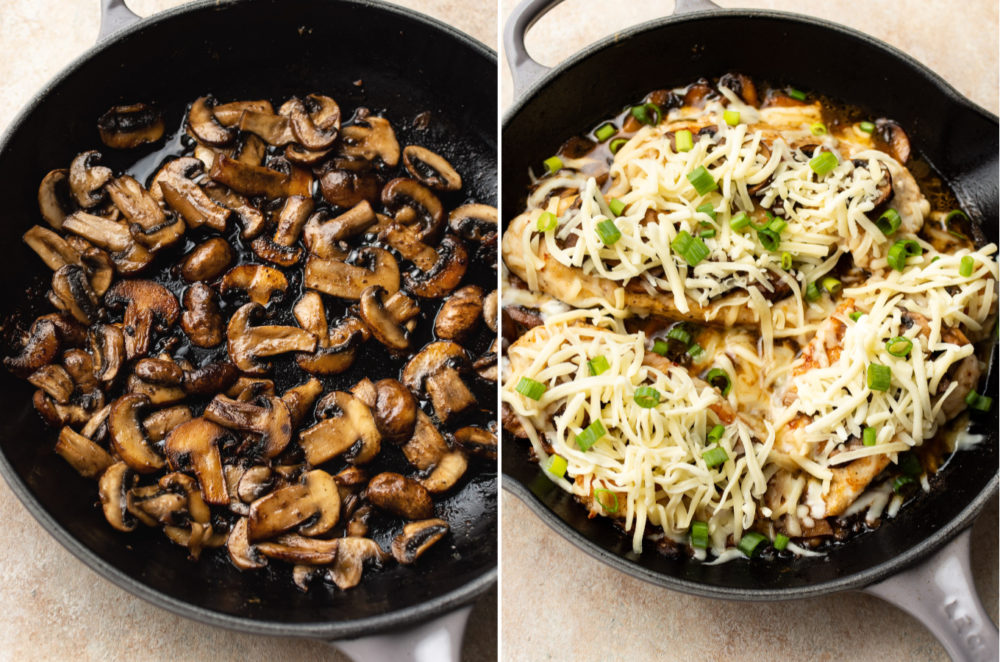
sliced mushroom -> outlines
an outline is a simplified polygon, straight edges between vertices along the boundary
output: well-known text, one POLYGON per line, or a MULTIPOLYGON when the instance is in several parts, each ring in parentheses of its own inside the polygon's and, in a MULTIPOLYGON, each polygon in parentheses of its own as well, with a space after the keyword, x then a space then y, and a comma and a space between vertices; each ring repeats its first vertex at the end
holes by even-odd
POLYGON ((133 178, 129 176, 123 176, 110 181, 106 187, 109 196, 130 224, 130 232, 135 239, 152 251, 156 251, 171 245, 180 240, 185 230, 185 224, 182 218, 166 214, 152 195, 133 178))
POLYGON ((161 285, 149 280, 124 280, 117 283, 110 288, 104 297, 105 305, 112 309, 124 307, 123 327, 127 358, 131 359, 148 354, 154 332, 168 332, 180 316, 180 306, 172 293, 161 285))
POLYGON ((463 449, 475 455, 478 455, 490 459, 496 459, 497 455, 497 439, 495 434, 485 429, 473 426, 466 426, 455 431, 454 438, 458 445, 463 449))
POLYGON ((4 357, 4 364, 11 372, 20 377, 26 377, 45 365, 52 362, 58 354, 60 343, 57 327, 53 321, 45 319, 38 319, 32 324, 21 352, 17 356, 4 357))
POLYGON ((336 326, 328 329, 322 301, 317 293, 308 291, 296 305, 294 311, 299 324, 318 337, 318 347, 315 352, 296 354, 296 362, 300 368, 313 374, 330 375, 342 373, 353 364, 358 346, 366 337, 367 329, 361 321, 353 317, 347 317, 336 326))
POLYGON ((239 119, 239 130, 253 134, 271 146, 284 146, 295 141, 295 137, 292 132, 289 117, 275 114, 271 111, 246 110, 239 119))
POLYGON ((411 520, 425 519, 433 516, 433 503, 429 493, 421 484, 414 480, 394 472, 383 472, 373 477, 365 490, 364 495, 369 502, 378 507, 400 517, 411 520))
POLYGON ((81 430, 82 435, 96 442, 102 442, 108 435, 107 418, 110 412, 111 405, 107 405, 96 412, 87 422, 81 430))
POLYGON ((126 275, 131 275, 144 269, 153 260, 153 255, 149 250, 134 239, 125 223, 78 211, 65 218, 62 228, 80 236, 94 244, 109 251, 117 272, 126 275))
POLYGON ((22 236, 23 241, 36 253, 49 268, 55 271, 66 265, 82 265, 82 255, 65 239, 58 234, 46 228, 35 225, 22 236))
POLYGON ((462 380, 461 372, 468 360, 464 350, 458 345, 449 341, 440 341, 428 345, 409 362, 403 371, 402 382, 415 394, 426 392, 431 401, 438 419, 444 422, 455 414, 463 411, 476 403, 476 398, 462 380))
POLYGON ((69 171, 65 169, 51 170, 43 179, 38 189, 38 201, 40 213, 47 223, 56 229, 60 229, 63 221, 70 212, 72 202, 71 198, 72 194, 69 185, 69 171))
POLYGON ((134 480, 134 475, 124 462, 116 462, 106 469, 101 475, 99 482, 99 495, 104 515, 113 528, 120 531, 127 532, 133 531, 137 525, 135 519, 128 511, 126 501, 126 495, 134 480))
POLYGON ((905 165, 909 160, 911 149, 909 139, 902 127, 896 121, 880 118, 875 122, 878 135, 881 139, 889 148, 889 152, 896 160, 905 165))
POLYGON ((264 196, 272 199, 283 198, 292 195, 309 195, 309 188, 304 188, 301 182, 290 173, 285 173, 268 167, 246 164, 223 155, 218 155, 210 171, 210 177, 239 193, 250 196, 264 196))
POLYGON ((371 407, 375 420, 377 428, 382 436, 388 441, 397 442, 405 441, 413 432, 417 416, 417 403, 411 392, 399 381, 392 379, 381 379, 373 385, 374 401, 371 407))
POLYGON ((342 258, 344 251, 338 246, 340 242, 363 232, 376 222, 376 216, 370 204, 366 201, 361 201, 346 212, 329 220, 325 211, 317 212, 310 217, 304 226, 303 235, 304 242, 310 253, 321 258, 342 258))
POLYGON ((356 586, 360 581, 366 564, 372 564, 379 565, 388 557, 374 540, 350 536, 339 539, 337 557, 329 571, 329 577, 339 589, 345 590, 356 586))
POLYGON ((451 451, 443 456, 438 462, 428 477, 421 481, 422 485, 430 492, 435 494, 447 491, 453 487, 464 474, 467 468, 467 459, 461 451, 451 451))
POLYGON ((292 429, 289 408, 278 396, 262 396, 249 403, 230 399, 221 394, 215 396, 204 411, 205 418, 224 427, 254 434, 260 439, 259 446, 264 457, 275 457, 286 447, 291 439, 292 429))
POLYGON ((83 268, 77 265, 67 264, 56 271, 52 278, 52 295, 49 299, 56 307, 69 313, 78 321, 83 324, 88 325, 95 321, 98 314, 99 302, 89 283, 83 268))
POLYGON ((239 499, 245 503, 251 503, 267 494, 274 486, 276 478, 270 468, 265 466, 255 466, 247 469, 240 478, 236 487, 236 493, 239 499))
POLYGON ((495 338, 487 352, 473 362, 473 368, 478 375, 484 380, 490 382, 496 382, 498 378, 498 357, 497 340, 495 338))
POLYGON ((210 145, 217 146, 225 145, 233 140, 235 133, 233 129, 222 126, 217 120, 212 109, 215 104, 215 100, 207 95, 194 100, 188 114, 188 126, 197 139, 210 145))
POLYGON ((198 396, 206 396, 225 391, 238 379, 239 372, 233 364, 227 361, 215 361, 204 365, 198 368, 184 371, 182 387, 187 394, 198 396))
POLYGON ((223 126, 228 127, 236 125, 245 111, 259 112, 273 114, 273 107, 269 100, 250 100, 248 101, 236 101, 223 104, 216 104, 213 109, 213 113, 217 121, 223 126))
POLYGON ((358 124, 342 127, 341 132, 342 139, 340 148, 345 155, 364 159, 370 161, 379 158, 388 166, 393 167, 398 164, 400 156, 400 148, 391 125, 386 119, 369 115, 360 119, 358 124))
POLYGON ((181 275, 187 282, 206 281, 213 280, 223 273, 232 261, 234 256, 232 248, 226 240, 220 237, 215 237, 200 244, 191 251, 184 260, 181 266, 181 275))
POLYGON ((241 570, 259 569, 266 566, 267 560, 259 551, 256 546, 250 544, 248 537, 248 518, 242 516, 231 530, 227 539, 227 548, 231 560, 235 566, 241 570))
POLYGON ((417 296, 424 298, 439 298, 445 296, 458 286, 465 274, 469 261, 467 252, 461 240, 451 235, 446 235, 437 246, 437 260, 432 268, 424 270, 420 269, 408 272, 403 277, 408 290, 417 296))
POLYGON ((55 446, 55 451, 62 457, 81 475, 87 478, 97 478, 115 463, 114 459, 100 446, 85 436, 76 432, 69 427, 63 427, 59 434, 58 440, 55 446))
POLYGON ((86 272, 91 288, 98 297, 102 296, 110 286, 114 275, 115 265, 110 256, 103 250, 93 246, 83 238, 75 236, 71 236, 67 239, 67 243, 80 253, 82 266, 86 272))
POLYGON ((499 299, 498 294, 498 290, 493 290, 485 298, 483 304, 483 318, 488 328, 496 334, 498 326, 498 303, 499 299))
POLYGON ((498 227, 498 213, 496 208, 482 204, 467 204, 456 208, 449 215, 449 225, 450 229, 464 239, 477 242, 482 242, 495 239, 498 227))
POLYGON ((318 347, 325 347, 329 346, 328 327, 324 304, 321 295, 314 291, 306 291, 293 308, 293 313, 300 326, 307 331, 318 337, 318 347))
POLYGON ((234 398, 242 402, 248 402, 262 396, 270 396, 276 394, 273 380, 241 376, 223 393, 229 397, 234 398))
POLYGON ((408 461, 415 467, 421 470, 426 470, 436 465, 450 450, 445 440, 427 414, 418 409, 416 415, 416 421, 412 436, 402 447, 403 452, 408 461))
POLYGON ((387 183, 381 193, 381 201, 392 216, 403 225, 411 226, 416 224, 418 228, 416 235, 421 242, 433 242, 439 238, 445 223, 445 215, 443 207, 436 195, 417 181, 405 178, 396 178, 387 183))
POLYGON ((189 549, 189 558, 194 561, 199 560, 202 549, 220 547, 226 544, 228 533, 215 531, 212 525, 195 522, 191 522, 189 528, 170 525, 164 525, 163 530, 168 539, 174 543, 189 549))
POLYGON ((402 533, 393 540, 392 547, 392 554, 399 563, 406 565, 412 564, 435 543, 445 536, 449 530, 449 525, 444 520, 435 518, 409 523, 404 526, 402 533))
POLYGON ((332 476, 323 470, 315 469, 304 474, 299 482, 277 489, 251 504, 247 532, 249 542, 269 539, 298 526, 302 535, 315 536, 330 530, 339 521, 341 501, 336 483, 332 476))
POLYGON ((192 343, 197 346, 205 348, 214 347, 220 344, 224 338, 223 320, 214 291, 203 283, 197 282, 184 292, 183 299, 184 311, 181 317, 181 327, 192 343))
POLYGON ((93 363, 94 375, 98 381, 109 383, 115 380, 126 358, 125 337, 121 330, 118 326, 105 324, 93 325, 88 332, 93 363))
POLYGON ((413 177, 429 188, 442 191, 459 191, 462 186, 462 178, 446 159, 431 150, 415 145, 408 145, 402 152, 404 165, 413 177))
POLYGON ((157 443, 165 439, 170 432, 182 424, 192 420, 193 416, 190 407, 184 405, 180 405, 159 410, 151 414, 144 419, 142 425, 148 439, 153 443, 157 443))
POLYGON ((319 181, 320 191, 324 199, 331 204, 340 207, 353 207, 363 202, 374 203, 379 197, 380 184, 377 174, 369 170, 354 170, 343 168, 335 168, 323 174, 319 181))
POLYGON ((298 428, 308 415, 314 403, 323 391, 323 385, 317 378, 311 378, 307 382, 288 389, 281 397, 289 409, 292 427, 298 428))
POLYGON ((163 135, 165 126, 161 113, 154 106, 142 103, 114 106, 98 119, 97 125, 100 136, 105 145, 115 149, 131 149, 147 143, 157 142, 163 135))
POLYGON ((227 505, 230 499, 226 489, 218 443, 228 434, 224 428, 204 418, 195 418, 176 427, 167 436, 164 445, 164 451, 171 469, 176 471, 191 469, 196 475, 201 488, 201 494, 207 503, 215 505, 227 505))
POLYGON ((44 391, 59 404, 67 404, 75 389, 75 384, 65 369, 61 365, 49 364, 40 368, 27 377, 29 383, 44 391))
POLYGON ((469 285, 455 291, 442 305, 435 320, 434 330, 437 337, 449 340, 461 341, 468 338, 475 328, 484 309, 483 289, 475 285, 469 285))
POLYGON ((277 243, 270 237, 262 235, 253 240, 251 244, 251 250, 261 259, 283 267, 290 267, 296 265, 300 260, 303 254, 303 250, 299 247, 295 246, 287 246, 277 243))
POLYGON ((231 210, 217 202, 194 181, 203 175, 205 166, 200 160, 190 157, 182 157, 170 161, 157 172, 150 187, 150 193, 155 199, 164 201, 168 206, 182 216, 189 227, 196 228, 205 225, 216 231, 224 233, 231 210))
MULTIPOLYGON (((383 302, 384 289, 380 286, 375 285, 366 289, 361 295, 359 310, 361 316, 377 340, 390 349, 399 351, 404 350, 409 346, 409 340, 404 329, 394 315, 386 307, 383 302)), ((393 296, 399 295, 398 291, 393 296)))
POLYGON ((328 149, 332 146, 337 137, 340 126, 340 108, 332 98, 325 96, 311 94, 306 97, 304 102, 293 98, 281 109, 288 114, 292 130, 298 143, 308 150, 317 151, 328 149))
POLYGON ((272 267, 256 264, 244 264, 233 268, 226 273, 220 284, 220 290, 224 295, 236 290, 243 290, 247 292, 251 302, 262 306, 267 305, 275 292, 284 292, 288 286, 288 280, 282 272, 272 267))
POLYGON ((290 196, 285 201, 279 213, 276 231, 273 240, 278 245, 289 247, 293 246, 298 240, 306 223, 313 211, 314 203, 312 197, 300 196, 290 196))
POLYGON ((263 374, 269 370, 270 365, 259 358, 290 352, 313 352, 317 345, 317 339, 313 334, 295 327, 266 325, 262 326, 251 326, 252 319, 264 310, 259 304, 247 303, 235 312, 227 325, 227 349, 234 364, 244 372, 252 374, 263 374))
POLYGON ((265 556, 296 564, 325 565, 333 562, 336 557, 339 543, 338 539, 327 540, 305 537, 293 534, 286 534, 278 537, 272 542, 261 542, 256 546, 265 556))
POLYGON ((129 512, 145 525, 152 527, 160 525, 183 525, 188 519, 188 500, 186 495, 173 490, 165 489, 158 484, 132 488, 126 495, 126 506, 129 512))
POLYGON ((94 364, 91 355, 87 351, 73 348, 63 353, 63 365, 75 385, 83 392, 89 392, 100 387, 94 371, 94 364))
POLYGON ((33 406, 48 424, 54 427, 60 427, 65 425, 76 426, 84 425, 91 417, 93 410, 103 407, 103 396, 96 400, 89 400, 86 407, 82 404, 72 402, 65 404, 57 403, 43 391, 39 389, 35 391, 32 400, 33 406))
POLYGON ((113 403, 108 418, 108 424, 112 445, 116 453, 130 468, 141 473, 152 473, 166 466, 163 458, 151 447, 141 424, 140 414, 151 405, 150 400, 146 395, 130 393, 122 396, 113 403))
POLYGON ((381 438, 371 411, 363 402, 346 392, 335 391, 326 395, 317 405, 317 410, 325 415, 330 410, 337 412, 332 417, 323 419, 315 425, 300 432, 299 443, 305 453, 306 460, 311 466, 316 466, 342 454, 348 462, 357 465, 368 463, 377 456, 381 447, 381 438))
POLYGON ((101 154, 94 150, 83 152, 73 159, 69 172, 69 183, 71 192, 76 203, 83 209, 89 209, 99 204, 104 198, 104 187, 113 176, 111 169, 96 164, 101 158, 101 154))
POLYGON ((324 259, 312 256, 306 260, 304 279, 305 286, 337 297, 358 300, 366 288, 379 284, 389 295, 399 290, 399 269, 395 259, 388 251, 375 247, 364 247, 354 252, 354 262, 370 261, 371 267, 359 266, 340 259, 324 259))

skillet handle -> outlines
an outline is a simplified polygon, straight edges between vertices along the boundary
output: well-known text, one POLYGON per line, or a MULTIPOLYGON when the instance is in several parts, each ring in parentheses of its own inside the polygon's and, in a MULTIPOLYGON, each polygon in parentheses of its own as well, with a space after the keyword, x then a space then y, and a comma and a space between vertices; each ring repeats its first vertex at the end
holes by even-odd
POLYGON ((970 566, 970 546, 971 528, 970 526, 928 560, 862 590, 893 604, 914 616, 930 630, 955 662, 974 662, 995 660, 998 646, 998 631, 980 602, 972 581, 970 566))
POLYGON ((142 19, 127 7, 124 0, 101 0, 101 22, 97 41, 100 42, 104 40, 113 33, 142 19))
POLYGON ((461 658, 461 651, 463 635, 473 606, 469 605, 407 630, 374 635, 356 639, 331 642, 335 647, 357 662, 459 662, 461 658))
MULTIPOLYGON (((523 0, 513 11, 505 23, 503 39, 505 55, 513 77, 515 98, 519 97, 531 86, 551 69, 533 59, 526 49, 525 36, 528 30, 549 11, 563 0, 523 0)), ((710 0, 676 0, 673 15, 719 9, 722 8, 710 0)))

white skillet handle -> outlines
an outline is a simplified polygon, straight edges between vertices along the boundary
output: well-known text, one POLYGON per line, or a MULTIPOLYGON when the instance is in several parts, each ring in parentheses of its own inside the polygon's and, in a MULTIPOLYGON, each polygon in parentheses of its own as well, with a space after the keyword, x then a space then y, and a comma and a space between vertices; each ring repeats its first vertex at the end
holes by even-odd
POLYGON ((119 30, 140 20, 141 18, 127 7, 124 0, 101 0, 101 22, 97 41, 100 42, 119 30))
POLYGON ((471 605, 456 610, 445 615, 407 630, 376 635, 350 640, 330 642, 355 662, 460 662, 463 636, 472 607, 471 605))
POLYGON ((972 580, 970 566, 970 526, 928 560, 869 587, 863 590, 893 604, 914 616, 932 632, 955 662, 988 662, 997 660, 998 631, 980 602, 972 580))
MULTIPOLYGON (((505 24, 503 39, 505 55, 513 77, 515 98, 520 96, 534 83, 546 74, 551 69, 533 59, 526 49, 525 36, 528 30, 549 11, 563 0, 523 0, 513 11, 505 24)), ((673 14, 678 14, 717 9, 721 8, 710 0, 676 0, 673 14)))

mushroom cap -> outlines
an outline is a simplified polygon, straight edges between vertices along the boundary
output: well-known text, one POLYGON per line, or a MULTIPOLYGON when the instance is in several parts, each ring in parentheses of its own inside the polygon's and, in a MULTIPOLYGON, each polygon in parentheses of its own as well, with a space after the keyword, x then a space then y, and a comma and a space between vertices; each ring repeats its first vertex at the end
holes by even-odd
POLYGON ((392 254, 384 249, 375 247, 365 247, 355 251, 355 261, 368 258, 373 263, 371 269, 355 265, 339 259, 323 259, 310 255, 306 261, 304 277, 305 286, 336 297, 358 300, 365 289, 373 285, 380 285, 389 295, 399 290, 400 277, 398 264, 392 254))
POLYGON ((269 370, 270 364, 258 360, 259 358, 289 352, 311 352, 316 349, 317 339, 314 335, 300 328, 287 326, 252 326, 251 321, 262 312, 263 306, 251 302, 238 309, 231 318, 227 326, 227 348, 232 361, 241 371, 251 374, 263 374, 269 370))
POLYGON ((223 237, 214 237, 198 245, 185 257, 181 267, 182 277, 189 282, 213 280, 225 271, 234 258, 232 247, 223 237))
POLYGON ((265 540, 310 521, 302 530, 303 535, 317 535, 331 529, 339 521, 340 509, 340 498, 336 483, 327 472, 317 469, 304 474, 299 482, 280 488, 251 503, 247 532, 249 541, 265 540))
POLYGON ((231 530, 227 539, 227 548, 231 560, 235 566, 241 570, 247 570, 263 568, 267 565, 267 560, 256 547, 251 545, 248 538, 248 518, 242 516, 231 530))
POLYGON ((388 182, 382 189, 381 200, 384 206, 394 217, 399 222, 405 225, 410 225, 419 220, 422 224, 417 234, 419 240, 427 242, 436 240, 443 230, 446 218, 442 203, 432 191, 418 181, 406 178, 397 178, 388 182))
POLYGON ((399 351, 404 350, 410 345, 405 331, 384 306, 382 298, 386 290, 378 285, 373 285, 362 292, 360 299, 359 313, 377 340, 390 349, 399 351))
POLYGON ((201 282, 196 282, 183 293, 182 301, 185 309, 181 317, 181 326, 184 332, 195 346, 206 348, 218 346, 225 337, 225 332, 222 316, 216 294, 213 289, 201 282))
POLYGON ((141 412, 150 406, 151 402, 147 394, 127 393, 112 403, 108 418, 108 427, 112 445, 118 456, 132 469, 140 473, 152 473, 164 467, 166 461, 149 445, 140 417, 141 412))
POLYGON ((111 169, 104 166, 95 165, 101 159, 101 154, 95 150, 89 150, 81 153, 74 158, 69 169, 69 179, 70 189, 77 204, 84 209, 88 209, 97 205, 103 200, 104 196, 103 188, 113 176, 111 169))
POLYGON ((400 148, 391 124, 384 118, 368 115, 354 125, 342 127, 341 132, 342 140, 339 148, 345 155, 372 161, 378 158, 388 166, 393 167, 398 164, 400 156, 400 148))
POLYGON ((126 494, 134 477, 129 467, 123 462, 117 462, 105 470, 100 477, 98 490, 103 512, 106 518, 113 528, 125 532, 133 531, 136 526, 136 521, 128 511, 126 505, 126 494))
POLYGON ((126 306, 126 310, 131 309, 146 311, 150 311, 157 324, 157 330, 167 331, 177 320, 180 314, 180 306, 175 296, 163 286, 150 280, 131 279, 118 281, 104 295, 105 305, 112 307, 126 306))
POLYGON ((282 272, 270 266, 257 264, 243 264, 230 269, 223 278, 220 284, 220 290, 224 295, 236 290, 242 290, 247 292, 252 303, 263 305, 267 305, 275 292, 283 292, 287 290, 288 280, 282 272))
POLYGON ((412 520, 429 518, 433 515, 433 504, 429 491, 416 481, 395 472, 383 472, 373 477, 369 482, 364 494, 366 499, 372 504, 397 516, 412 520))
POLYGON ((438 341, 427 345, 407 363, 403 371, 401 381, 414 393, 421 393, 424 389, 424 381, 426 377, 438 371, 449 363, 463 363, 468 360, 465 350, 459 345, 451 341, 438 341))
POLYGON ((188 127, 198 140, 213 146, 220 146, 230 143, 235 136, 235 131, 218 123, 212 110, 215 100, 209 96, 202 96, 195 100, 192 104, 188 114, 188 127))
POLYGON ((310 465, 316 466, 342 454, 349 463, 357 465, 369 462, 377 456, 381 448, 381 437, 370 409, 362 402, 349 393, 338 391, 329 392, 316 406, 320 416, 324 418, 325 410, 332 409, 337 410, 337 415, 321 420, 313 426, 299 433, 299 442, 310 465))
POLYGON ((449 233, 440 242, 437 249, 438 259, 433 268, 426 271, 407 272, 404 278, 407 289, 417 296, 424 298, 439 298, 445 296, 457 287, 463 278, 468 267, 469 260, 467 251, 462 241, 449 233))
POLYGON ((404 165, 411 175, 427 187, 442 191, 459 191, 462 186, 462 180, 460 175, 444 157, 424 147, 415 145, 409 145, 403 149, 402 155, 404 165))
POLYGON ((484 298, 482 288, 476 285, 467 285, 453 292, 444 302, 438 312, 434 325, 435 335, 439 338, 460 341, 468 337, 475 328, 484 310, 484 298))
POLYGON ((47 223, 56 229, 60 229, 63 221, 71 208, 71 192, 69 186, 69 169, 57 169, 49 172, 43 179, 38 190, 38 201, 40 213, 47 223))
POLYGON ((498 212, 496 208, 488 205, 474 203, 460 206, 454 209, 449 215, 449 225, 452 231, 467 240, 481 242, 496 235, 498 227, 498 212))
POLYGON ((401 534, 394 539, 391 547, 393 555, 398 562, 405 565, 411 564, 433 545, 447 534, 449 530, 449 526, 446 521, 436 518, 407 523, 401 534))
POLYGON ((53 321, 45 319, 38 319, 32 324, 25 344, 18 355, 5 357, 4 364, 11 372, 20 377, 26 377, 39 368, 53 361, 57 356, 60 346, 60 341, 57 327, 53 321))
POLYGON ((113 106, 98 119, 97 126, 101 139, 106 145, 115 149, 131 149, 144 144, 158 141, 163 135, 165 126, 162 115, 156 107, 150 104, 137 103, 133 104, 113 106))
POLYGON ((204 413, 205 418, 222 426, 260 435, 263 455, 268 458, 277 456, 287 445, 291 439, 292 429, 288 407, 279 397, 272 395, 259 396, 251 402, 242 402, 238 400, 232 400, 219 393, 209 404, 204 413))
POLYGON ((164 445, 164 451, 171 470, 186 470, 190 465, 198 478, 204 500, 212 505, 227 505, 230 499, 226 489, 218 443, 228 434, 224 428, 204 418, 199 417, 180 424, 167 435, 164 445))

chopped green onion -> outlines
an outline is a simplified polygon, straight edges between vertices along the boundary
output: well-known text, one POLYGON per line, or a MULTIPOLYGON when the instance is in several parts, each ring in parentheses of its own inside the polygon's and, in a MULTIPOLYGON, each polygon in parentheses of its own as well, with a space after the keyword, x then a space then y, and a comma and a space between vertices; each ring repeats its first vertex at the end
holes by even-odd
POLYGON ((622 146, 628 142, 628 138, 616 138, 609 143, 609 149, 612 154, 616 154, 622 146))
POLYGON ((588 366, 590 375, 597 376, 605 372, 610 369, 609 361, 603 356, 598 356, 588 361, 588 366))
POLYGON ((968 218, 964 212, 959 209, 949 211, 944 220, 944 224, 947 231, 954 236, 961 239, 965 239, 967 235, 957 230, 953 229, 953 220, 958 219, 968 221, 968 218))
POLYGON ((863 121, 859 123, 859 128, 862 132, 869 133, 869 134, 873 133, 876 127, 874 123, 867 121, 863 121))
POLYGON ((557 477, 564 477, 568 465, 566 460, 564 457, 557 455, 551 455, 545 468, 549 473, 557 477))
POLYGON ((874 428, 868 427, 864 427, 862 435, 862 442, 864 446, 875 446, 877 441, 877 432, 874 428))
POLYGON ((701 238, 711 238, 716 236, 716 230, 713 228, 707 228, 700 231, 698 235, 701 238))
POLYGON ((790 252, 783 252, 781 258, 781 265, 783 269, 787 271, 791 269, 793 265, 793 258, 790 252))
POLYGON ((715 447, 704 452, 702 456, 707 468, 713 468, 725 463, 729 458, 724 448, 719 447, 715 447))
POLYGON ((558 156, 552 156, 544 161, 543 163, 550 174, 554 174, 563 168, 563 164, 561 160, 558 156))
POLYGON ((669 350, 669 345, 665 340, 658 339, 654 341, 652 349, 653 352, 662 356, 666 356, 669 350))
POLYGON ((766 226, 766 229, 779 234, 787 227, 787 223, 784 219, 780 218, 771 218, 766 226))
POLYGON ((821 284, 822 288, 828 292, 832 297, 839 293, 842 288, 841 282, 837 278, 830 276, 822 278, 821 284))
POLYGON ((540 232, 554 231, 558 225, 558 220, 555 214, 546 211, 540 214, 537 221, 537 230, 540 232))
POLYGON ((739 232, 751 225, 750 217, 744 212, 740 212, 730 220, 730 226, 734 231, 739 232))
POLYGON ((836 156, 831 152, 822 152, 808 161, 809 166, 817 175, 821 176, 825 175, 834 169, 838 164, 836 156))
POLYGON ((849 314, 849 318, 856 323, 865 313, 862 311, 854 311, 849 314))
POLYGON ((816 122, 812 124, 810 128, 812 135, 817 136, 826 135, 828 132, 826 125, 821 122, 816 122))
POLYGON ((603 142, 615 134, 617 131, 616 127, 610 123, 606 123, 596 129, 594 134, 599 142, 603 142))
POLYGON ((774 548, 778 551, 784 551, 787 547, 790 541, 789 537, 783 534, 778 533, 775 538, 772 544, 774 548))
POLYGON ((678 152, 687 152, 693 149, 693 137, 691 131, 687 130, 679 130, 674 134, 676 150, 678 152))
POLYGON ((923 469, 919 459, 915 453, 911 452, 907 452, 900 456, 898 465, 903 474, 905 475, 917 477, 923 473, 923 469))
POLYGON ((739 111, 729 110, 725 110, 723 114, 724 121, 730 126, 737 126, 740 122, 740 115, 739 111))
POLYGON ((971 408, 976 410, 985 412, 990 410, 992 407, 993 399, 987 396, 978 394, 975 390, 970 390, 965 399, 966 404, 971 408))
POLYGON ((901 218, 898 212, 894 208, 889 208, 882 213, 876 222, 877 226, 885 236, 889 236, 895 233, 901 225, 901 218))
POLYGON ((889 250, 887 257, 887 261, 890 267, 900 272, 904 271, 908 258, 910 257, 922 255, 923 250, 917 241, 910 239, 896 241, 889 250))
POLYGON ((681 256, 690 266, 694 267, 709 255, 710 251, 703 241, 699 238, 691 236, 686 230, 681 230, 671 243, 671 247, 673 252, 681 256))
POLYGON ((581 450, 586 451, 590 448, 601 438, 606 434, 606 430, 603 424, 600 420, 596 420, 589 425, 579 434, 575 437, 577 444, 581 450))
POLYGON ((634 402, 640 407, 648 409, 656 406, 660 401, 660 395, 659 391, 652 387, 648 386, 639 386, 634 393, 634 402))
POLYGON ((716 182, 704 166, 700 166, 687 174, 687 178, 699 195, 704 195, 709 192, 717 190, 718 187, 716 182))
POLYGON ((769 251, 774 251, 780 246, 780 234, 766 227, 757 230, 758 239, 764 248, 769 251))
POLYGON ((626 204, 617 198, 613 198, 608 204, 610 210, 616 217, 621 215, 625 208, 626 204))
POLYGON ((725 431, 725 427, 721 424, 716 424, 708 433, 706 439, 707 444, 711 445, 720 441, 724 435, 725 431))
POLYGON ((656 126, 660 122, 661 112, 659 107, 655 103, 649 102, 642 105, 632 107, 630 111, 633 117, 643 124, 656 126))
POLYGON ((738 548, 746 557, 751 558, 758 553, 762 546, 767 540, 765 536, 757 532, 749 531, 741 538, 738 544, 738 548))
POLYGON ((697 521, 692 521, 690 529, 690 534, 691 546, 696 548, 707 549, 709 542, 709 528, 707 522, 697 521))
POLYGON ((611 246, 620 239, 622 235, 620 231, 612 220, 606 220, 599 222, 596 226, 596 231, 603 243, 607 246, 611 246))
POLYGON ((874 391, 887 391, 891 384, 891 370, 888 366, 872 363, 867 367, 867 384, 868 388, 874 391))
POLYGON ((905 486, 911 484, 915 482, 913 477, 907 476, 900 476, 893 479, 891 484, 893 492, 900 494, 905 486))
POLYGON ((515 390, 528 398, 536 401, 540 399, 547 389, 546 385, 530 378, 522 377, 516 386, 515 390))
POLYGON ((908 356, 912 350, 913 344, 911 340, 905 337, 898 336, 887 341, 885 346, 888 353, 896 357, 904 358, 908 356))
POLYGON ((793 88, 789 88, 788 96, 799 101, 806 101, 806 94, 798 89, 793 88))
POLYGON ((808 301, 812 302, 816 301, 821 297, 821 293, 816 283, 814 282, 809 282, 806 287, 805 293, 805 297, 808 301))
POLYGON ((707 202, 696 208, 696 212, 704 214, 708 216, 714 221, 716 220, 716 212, 712 203, 707 202))
POLYGON ((732 385, 729 375, 722 368, 714 368, 707 373, 706 381, 713 386, 720 389, 723 396, 727 396, 730 392, 732 385))
POLYGON ((603 488, 598 488, 594 490, 594 498, 606 513, 617 513, 619 508, 618 498, 616 494, 611 490, 603 488), (612 495, 614 505, 613 509, 607 504, 603 498, 604 495, 612 495))
POLYGON ((974 268, 974 260, 969 254, 961 258, 959 272, 962 277, 969 277, 972 275, 974 268))
POLYGON ((688 348, 687 353, 691 358, 691 359, 696 361, 704 354, 704 350, 701 346, 696 343, 692 343, 688 348))
POLYGON ((667 334, 668 338, 674 339, 679 341, 685 345, 689 345, 692 339, 691 334, 681 325, 676 325, 669 330, 667 334))
POLYGON ((940 256, 941 255, 935 255, 931 260, 931 264, 941 259, 940 256))

